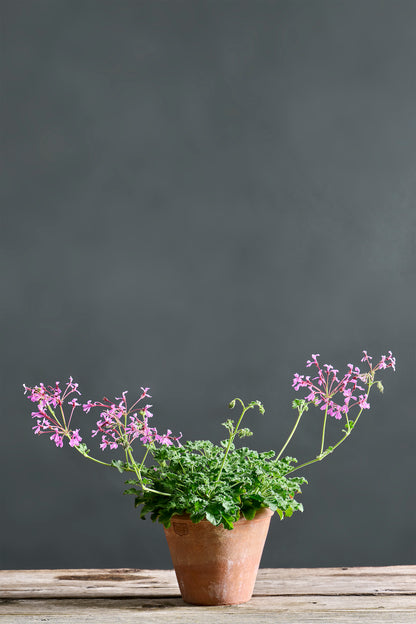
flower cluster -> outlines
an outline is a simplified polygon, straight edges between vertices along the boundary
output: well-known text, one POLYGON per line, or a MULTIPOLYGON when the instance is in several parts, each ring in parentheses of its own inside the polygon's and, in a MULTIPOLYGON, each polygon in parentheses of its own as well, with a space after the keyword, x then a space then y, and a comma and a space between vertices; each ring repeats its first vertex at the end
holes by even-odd
POLYGON ((79 429, 72 430, 70 427, 74 411, 76 407, 80 406, 75 397, 68 401, 67 398, 74 393, 80 395, 78 388, 78 384, 74 382, 71 376, 65 388, 62 392, 59 381, 55 382, 55 386, 46 386, 42 383, 38 386, 31 388, 24 384, 25 394, 29 392, 28 399, 37 404, 38 411, 32 412, 32 417, 36 419, 36 424, 33 428, 35 434, 51 433, 50 439, 54 441, 57 447, 63 447, 63 441, 64 437, 68 437, 71 448, 79 445, 82 439, 79 433, 79 429), (71 409, 68 419, 65 418, 64 409, 65 404, 71 405, 71 409))
POLYGON ((92 437, 101 434, 101 441, 100 448, 103 450, 108 447, 115 450, 120 445, 125 448, 130 448, 134 440, 138 438, 145 445, 157 443, 168 446, 176 442, 179 447, 182 434, 174 436, 169 428, 165 434, 158 434, 157 429, 149 426, 148 421, 153 415, 150 411, 151 405, 147 405, 134 412, 137 405, 143 398, 152 398, 148 393, 149 388, 142 388, 142 393, 134 405, 128 408, 126 397, 127 391, 123 392, 122 397, 117 398, 118 404, 112 403, 105 397, 102 402, 89 402, 83 405, 83 409, 87 414, 93 406, 101 408, 100 418, 97 422, 97 429, 92 431, 92 437))
POLYGON ((396 361, 390 350, 387 356, 383 355, 376 366, 372 366, 372 357, 364 351, 362 361, 368 365, 368 370, 363 372, 356 366, 348 363, 348 370, 341 379, 338 377, 339 371, 330 365, 326 364, 321 367, 318 361, 319 354, 313 354, 312 359, 307 361, 306 367, 316 366, 317 375, 313 378, 295 373, 292 385, 297 392, 300 388, 306 388, 308 393, 305 397, 306 401, 318 406, 330 416, 340 420, 345 415, 347 419, 350 409, 358 405, 361 410, 371 408, 367 398, 377 370, 391 368, 395 369, 396 361), (336 395, 343 397, 338 402, 333 399, 336 395), (366 389, 360 383, 368 384, 366 389))
MULTIPOLYGON (((152 405, 146 405, 141 408, 137 407, 139 402, 146 397, 150 398, 148 392, 149 388, 141 388, 142 392, 135 404, 128 408, 126 397, 127 391, 123 392, 122 397, 116 399, 118 404, 110 402, 107 398, 94 402, 90 400, 82 405, 84 413, 88 413, 93 408, 101 408, 100 418, 97 422, 97 429, 92 431, 92 437, 101 434, 101 442, 100 447, 103 451, 107 446, 114 450, 121 446, 125 449, 130 448, 134 440, 139 438, 143 445, 159 444, 169 446, 175 443, 179 446, 182 435, 174 436, 169 428, 165 434, 158 434, 156 427, 149 427, 148 420, 153 415, 149 410, 152 405)), ((50 439, 55 442, 56 446, 62 448, 65 437, 69 439, 69 446, 78 447, 82 440, 78 429, 71 429, 71 423, 75 408, 81 406, 75 397, 69 400, 70 395, 76 394, 81 395, 77 384, 71 376, 63 392, 60 386, 60 382, 56 382, 55 386, 46 386, 42 383, 32 388, 24 384, 25 393, 32 402, 37 403, 37 411, 32 412, 32 417, 36 419, 36 424, 33 428, 35 434, 51 433, 50 439), (67 404, 71 408, 69 416, 64 416, 67 404)))

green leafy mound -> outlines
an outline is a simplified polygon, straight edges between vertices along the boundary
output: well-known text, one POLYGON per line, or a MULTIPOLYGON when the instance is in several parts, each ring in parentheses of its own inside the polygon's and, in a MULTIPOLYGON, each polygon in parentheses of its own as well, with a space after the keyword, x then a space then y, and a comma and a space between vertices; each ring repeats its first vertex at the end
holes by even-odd
MULTIPOLYGON (((303 506, 293 498, 301 491, 301 485, 307 481, 302 477, 289 478, 285 476, 291 471, 296 460, 288 457, 277 461, 274 451, 260 453, 245 447, 237 448, 228 440, 222 442, 220 446, 205 440, 188 441, 183 447, 165 446, 152 451, 156 464, 142 469, 142 481, 146 488, 142 490, 140 481, 130 480, 125 483, 134 486, 124 492, 135 496, 135 506, 142 506, 140 514, 143 519, 151 512, 151 520, 160 522, 168 529, 173 515, 189 514, 192 521, 196 523, 206 519, 214 525, 222 525, 227 529, 232 529, 234 523, 241 517, 252 520, 258 510, 267 507, 277 512, 281 519, 291 516, 294 511, 303 511, 303 506)), ((242 430, 241 438, 251 434, 250 430, 242 430)))

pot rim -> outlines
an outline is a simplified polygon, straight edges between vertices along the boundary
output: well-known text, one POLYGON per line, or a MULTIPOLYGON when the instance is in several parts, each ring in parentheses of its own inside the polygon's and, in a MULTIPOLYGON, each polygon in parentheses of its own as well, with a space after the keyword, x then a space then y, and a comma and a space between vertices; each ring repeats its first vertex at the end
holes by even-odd
MULTIPOLYGON (((233 523, 234 525, 238 523, 249 522, 258 522, 262 520, 266 517, 272 517, 275 512, 267 507, 258 509, 255 516, 252 520, 247 519, 241 514, 239 519, 233 523)), ((217 527, 223 527, 222 523, 215 525, 205 518, 197 522, 193 522, 190 518, 190 514, 173 514, 171 518, 171 522, 177 521, 184 522, 190 522, 195 525, 203 523, 207 523, 217 527)))

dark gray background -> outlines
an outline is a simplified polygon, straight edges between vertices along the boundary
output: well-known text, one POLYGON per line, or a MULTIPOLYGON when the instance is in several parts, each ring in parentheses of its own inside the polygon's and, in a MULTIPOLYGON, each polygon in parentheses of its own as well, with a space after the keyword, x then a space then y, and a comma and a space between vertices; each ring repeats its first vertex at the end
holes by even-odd
MULTIPOLYGON (((222 438, 220 423, 228 417, 227 404, 234 396, 263 400, 267 415, 246 418, 257 434, 249 441, 257 450, 279 449, 294 421, 292 379, 313 352, 341 369, 349 362, 358 363, 364 348, 377 357, 391 348, 398 360, 397 372, 385 371, 385 396, 374 395, 358 429, 333 457, 304 471, 309 480, 302 499, 306 511, 282 522, 273 519, 262 566, 317 566, 415 563, 414 439, 416 211, 416 3, 410 0, 199 1, 11 1, 2 1, 3 215, 1 255, 2 291, 1 567, 6 568, 117 566, 122 567, 171 567, 161 526, 140 520, 130 497, 122 497, 122 475, 85 461, 68 447, 58 450, 48 438, 32 436, 31 406, 22 395, 22 385, 77 378, 85 399, 118 396, 126 388, 131 398, 142 385, 151 386, 156 425, 183 432, 185 438, 222 438)), ((304 461, 319 451, 321 412, 309 413, 296 443, 287 449, 304 461)), ((86 440, 94 419, 80 414, 78 423, 86 440)))

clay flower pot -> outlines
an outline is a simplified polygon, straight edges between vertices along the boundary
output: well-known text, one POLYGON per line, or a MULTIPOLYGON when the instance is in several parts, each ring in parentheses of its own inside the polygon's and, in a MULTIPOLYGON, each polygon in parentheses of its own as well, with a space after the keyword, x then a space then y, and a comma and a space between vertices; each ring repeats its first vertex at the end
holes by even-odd
POLYGON ((205 520, 195 524, 186 516, 173 516, 170 529, 164 529, 182 597, 185 602, 197 605, 227 605, 247 602, 251 598, 264 545, 273 513, 270 509, 260 509, 253 520, 240 519, 231 531, 224 529, 222 525, 216 526, 205 520))

